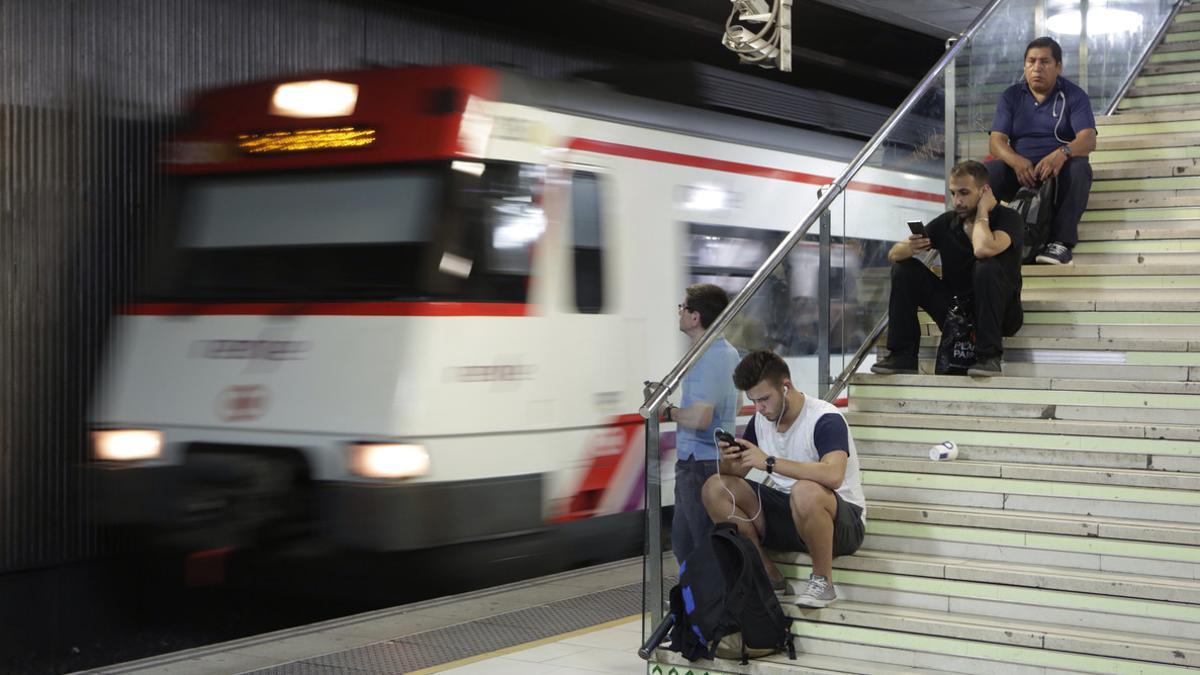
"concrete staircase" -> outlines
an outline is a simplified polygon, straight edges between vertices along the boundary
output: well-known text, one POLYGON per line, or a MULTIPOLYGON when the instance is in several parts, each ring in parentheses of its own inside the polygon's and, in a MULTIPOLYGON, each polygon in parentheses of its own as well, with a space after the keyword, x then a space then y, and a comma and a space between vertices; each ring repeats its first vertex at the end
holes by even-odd
MULTIPOLYGON (((840 601, 825 610, 800 610, 791 605, 800 659, 777 656, 743 666, 727 661, 679 668, 676 672, 783 673, 1182 673, 1200 668, 1200 104, 1200 9, 1185 9, 1115 115, 1100 121, 1100 149, 1092 157, 1096 178, 1072 267, 1025 267, 1025 328, 1005 342, 1004 376, 992 378, 935 376, 930 373, 939 329, 926 317, 921 374, 904 376, 857 375, 850 386, 848 419, 860 453, 868 502, 868 535, 860 553, 834 561, 840 601), (957 462, 929 461, 929 445, 951 439, 961 448, 957 462)), ((807 556, 783 553, 775 555, 798 589, 809 572, 807 556)), ((684 663, 663 652, 663 663, 684 663)))

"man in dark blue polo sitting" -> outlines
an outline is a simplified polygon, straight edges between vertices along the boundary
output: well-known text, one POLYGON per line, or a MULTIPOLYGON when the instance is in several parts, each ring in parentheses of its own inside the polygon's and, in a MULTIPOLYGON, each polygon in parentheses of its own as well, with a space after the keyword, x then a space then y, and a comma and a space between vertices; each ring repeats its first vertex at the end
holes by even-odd
POLYGON ((1024 52, 1024 81, 1007 88, 998 103, 991 128, 989 151, 995 159, 986 163, 992 192, 1001 200, 1011 200, 1020 186, 1033 187, 1051 176, 1058 176, 1058 181, 1048 245, 1037 253, 1035 262, 1045 264, 1070 264, 1080 218, 1086 207, 1093 175, 1087 157, 1096 147, 1096 126, 1089 97, 1085 91, 1062 76, 1062 48, 1053 38, 1041 37, 1029 43, 1024 52))

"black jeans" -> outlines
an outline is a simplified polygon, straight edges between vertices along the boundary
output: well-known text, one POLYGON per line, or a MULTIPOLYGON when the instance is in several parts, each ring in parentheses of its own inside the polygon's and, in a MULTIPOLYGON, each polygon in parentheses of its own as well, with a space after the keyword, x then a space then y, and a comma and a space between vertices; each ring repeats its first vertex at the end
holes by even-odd
MULTIPOLYGON (((935 275, 922 263, 913 257, 892 265, 887 346, 892 355, 902 358, 916 358, 919 347, 920 330, 917 316, 918 307, 923 308, 941 327, 944 323, 954 292, 946 283, 935 275)), ((1023 311, 1021 306, 1019 289, 1014 289, 1004 276, 1000 263, 993 258, 975 261, 973 268, 973 286, 976 321, 976 352, 979 359, 1002 355, 1002 337, 1014 335, 1023 324, 1023 311)))
MULTIPOLYGON (((1054 213, 1050 228, 1049 241, 1059 242, 1073 249, 1078 240, 1078 223, 1087 206, 1093 174, 1089 161, 1084 157, 1074 157, 1067 160, 1059 174, 1054 203, 1054 213)), ((1013 170, 1000 159, 985 162, 989 175, 989 184, 997 199, 1009 202, 1021 187, 1013 170)))

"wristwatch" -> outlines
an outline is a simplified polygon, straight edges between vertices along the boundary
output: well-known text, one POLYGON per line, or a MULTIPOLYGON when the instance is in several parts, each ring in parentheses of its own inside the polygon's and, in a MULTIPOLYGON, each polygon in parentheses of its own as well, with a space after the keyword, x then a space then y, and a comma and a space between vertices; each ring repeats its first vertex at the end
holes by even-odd
POLYGON ((773 474, 774 469, 776 461, 776 457, 772 456, 767 456, 765 463, 765 470, 768 475, 773 474))
POLYGON ((1062 145, 1059 149, 1066 157, 1070 158, 1072 154, 1071 149, 1069 145, 1062 145))

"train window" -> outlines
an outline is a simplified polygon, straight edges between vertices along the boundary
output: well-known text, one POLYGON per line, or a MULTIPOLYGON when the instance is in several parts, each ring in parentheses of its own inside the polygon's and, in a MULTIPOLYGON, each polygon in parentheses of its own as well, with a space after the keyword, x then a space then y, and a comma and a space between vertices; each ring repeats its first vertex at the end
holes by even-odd
POLYGON ((574 296, 575 305, 580 313, 601 313, 604 304, 603 289, 604 284, 603 265, 603 242, 600 181, 596 174, 583 171, 573 171, 571 183, 571 207, 573 242, 574 296))
POLYGON ((433 162, 401 166, 190 177, 181 185, 175 246, 158 257, 145 293, 151 297, 186 299, 415 299, 525 303, 533 244, 546 227, 542 203, 545 169, 539 165, 502 162, 433 162))
MULTIPOLYGON (((816 353, 819 319, 819 247, 817 235, 809 234, 771 274, 727 329, 726 337, 738 350, 770 349, 784 356, 799 356, 816 353)), ((687 250, 689 283, 714 283, 732 294, 739 291, 782 240, 785 232, 764 229, 689 223, 687 250)), ((870 329, 878 303, 879 285, 872 282, 878 275, 866 274, 869 284, 862 284, 863 268, 886 267, 886 252, 890 243, 833 236, 830 263, 831 348, 838 353, 845 338, 851 342, 870 329)))

